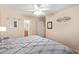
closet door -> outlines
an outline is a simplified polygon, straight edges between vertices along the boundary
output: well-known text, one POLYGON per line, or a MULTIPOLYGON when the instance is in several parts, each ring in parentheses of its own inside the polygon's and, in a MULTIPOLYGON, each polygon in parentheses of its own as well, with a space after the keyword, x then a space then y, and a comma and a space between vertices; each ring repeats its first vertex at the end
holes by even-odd
POLYGON ((38 20, 37 29, 37 34, 40 36, 44 37, 45 35, 45 25, 43 20, 38 20))

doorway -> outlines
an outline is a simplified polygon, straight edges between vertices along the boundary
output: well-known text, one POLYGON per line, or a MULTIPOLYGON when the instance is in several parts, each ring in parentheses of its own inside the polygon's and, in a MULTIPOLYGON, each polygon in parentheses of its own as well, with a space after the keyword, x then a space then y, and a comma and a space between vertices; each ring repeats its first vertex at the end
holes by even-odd
POLYGON ((24 20, 24 36, 29 36, 30 34, 31 29, 31 25, 30 20, 24 20))

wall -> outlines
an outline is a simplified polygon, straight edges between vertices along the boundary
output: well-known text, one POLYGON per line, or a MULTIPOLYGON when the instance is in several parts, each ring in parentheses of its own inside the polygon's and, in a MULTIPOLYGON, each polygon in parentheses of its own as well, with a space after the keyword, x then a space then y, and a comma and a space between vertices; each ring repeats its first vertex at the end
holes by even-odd
POLYGON ((79 52, 79 6, 74 6, 76 7, 69 8, 61 11, 53 15, 50 15, 46 16, 46 37, 50 39, 57 40, 55 41, 61 42, 66 45, 70 47, 78 52, 79 52), (62 22, 60 23, 55 20, 58 19, 60 17, 65 17, 63 16, 67 16, 72 17, 70 18, 72 19, 67 22, 62 22), (53 23, 53 29, 51 30, 52 29, 47 29, 47 23, 48 21, 52 21, 53 23))
POLYGON ((29 17, 25 16, 19 14, 14 11, 10 10, 6 8, 0 8, 0 24, 1 26, 5 26, 7 29, 7 31, 3 33, 3 36, 7 36, 11 38, 19 37, 23 37, 24 35, 24 20, 31 20, 31 35, 35 35, 36 33, 36 22, 37 18, 33 17, 29 17), (10 23, 13 18, 19 19, 18 20, 18 28, 12 28, 10 27, 10 23))

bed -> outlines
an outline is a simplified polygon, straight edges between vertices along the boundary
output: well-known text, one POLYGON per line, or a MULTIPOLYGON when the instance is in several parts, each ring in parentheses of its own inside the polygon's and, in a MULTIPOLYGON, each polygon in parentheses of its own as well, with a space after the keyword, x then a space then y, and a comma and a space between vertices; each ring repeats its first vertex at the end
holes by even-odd
POLYGON ((7 39, 2 41, 2 43, 0 43, 0 54, 73 54, 74 53, 72 49, 64 45, 53 40, 48 39, 35 35, 32 36, 24 37, 12 39, 7 39))

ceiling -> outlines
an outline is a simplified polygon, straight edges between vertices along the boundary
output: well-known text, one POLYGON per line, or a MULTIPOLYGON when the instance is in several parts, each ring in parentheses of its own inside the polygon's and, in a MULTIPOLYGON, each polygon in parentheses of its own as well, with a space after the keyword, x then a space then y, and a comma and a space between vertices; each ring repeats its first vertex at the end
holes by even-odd
MULTIPOLYGON (((33 10, 34 9, 33 4, 2 4, 4 5, 0 5, 1 8, 2 6, 10 9, 14 11, 23 15, 30 16, 34 16, 33 11, 25 11, 28 10, 33 10)), ((47 14, 46 15, 58 12, 67 8, 69 8, 77 5, 75 4, 40 4, 40 7, 38 8, 49 8, 49 10, 43 11, 47 14)))

